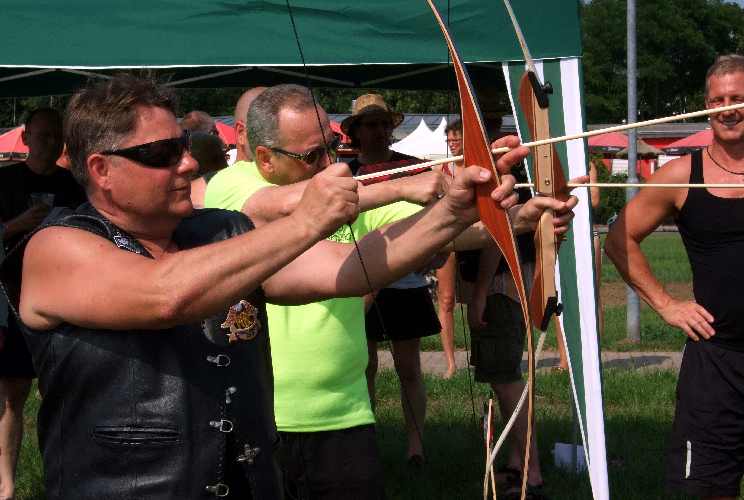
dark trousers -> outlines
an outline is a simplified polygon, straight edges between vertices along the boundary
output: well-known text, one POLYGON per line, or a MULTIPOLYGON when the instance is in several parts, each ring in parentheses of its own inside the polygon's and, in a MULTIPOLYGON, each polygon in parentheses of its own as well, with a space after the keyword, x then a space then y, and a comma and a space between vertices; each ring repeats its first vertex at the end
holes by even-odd
POLYGON ((285 494, 287 500, 374 500, 384 500, 384 488, 381 463, 378 450, 374 425, 365 425, 347 429, 319 432, 300 433, 280 432, 282 443, 280 450, 280 465, 284 476, 285 494))

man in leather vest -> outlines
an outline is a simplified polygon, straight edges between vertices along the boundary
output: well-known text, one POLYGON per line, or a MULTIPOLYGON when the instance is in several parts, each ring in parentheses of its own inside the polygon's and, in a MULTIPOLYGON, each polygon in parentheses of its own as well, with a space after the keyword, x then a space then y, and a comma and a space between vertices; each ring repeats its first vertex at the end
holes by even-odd
MULTIPOLYGON (((344 165, 329 165, 309 182, 293 213, 256 229, 245 215, 219 210, 192 211, 188 182, 196 167, 175 117, 172 96, 149 81, 120 76, 81 90, 71 99, 65 120, 65 135, 75 177, 85 187, 89 202, 75 211, 56 211, 31 237, 13 250, 7 259, 23 259, 22 279, 2 275, 3 286, 24 325, 43 397, 38 423, 48 499, 234 497, 272 500, 283 497, 273 457, 277 441, 273 417, 271 365, 264 300, 298 304, 334 296, 359 296, 369 289, 355 246, 322 240, 358 214, 357 185, 344 165)), ((425 264, 436 251, 477 219, 472 187, 490 178, 489 172, 474 166, 465 170, 442 199, 415 215, 358 241, 370 281, 386 284, 425 264)), ((492 197, 506 207, 514 205, 513 178, 507 176, 492 197)), ((529 152, 523 147, 499 157, 498 166, 504 173, 529 152)), ((519 209, 512 214, 516 227, 534 225, 540 211, 519 209)))

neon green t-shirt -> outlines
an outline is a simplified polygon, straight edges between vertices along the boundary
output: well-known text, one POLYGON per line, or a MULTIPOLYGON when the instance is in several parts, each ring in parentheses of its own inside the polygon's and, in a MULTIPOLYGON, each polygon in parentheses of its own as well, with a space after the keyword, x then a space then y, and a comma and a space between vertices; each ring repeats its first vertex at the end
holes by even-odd
MULTIPOLYGON (((300 306, 287 306, 267 305, 274 377, 274 399, 276 423, 279 430, 289 432, 313 432, 342 429, 374 423, 374 417, 369 400, 365 372, 368 360, 363 299, 359 297, 332 299, 300 306)), ((247 199, 259 189, 272 185, 262 178, 254 163, 238 162, 215 175, 207 185, 204 206, 240 210, 247 199)), ((416 213, 422 207, 404 202, 399 202, 362 213, 351 226, 357 239, 378 228, 416 213)), ((344 243, 352 243, 349 226, 343 226, 328 239, 344 243)))

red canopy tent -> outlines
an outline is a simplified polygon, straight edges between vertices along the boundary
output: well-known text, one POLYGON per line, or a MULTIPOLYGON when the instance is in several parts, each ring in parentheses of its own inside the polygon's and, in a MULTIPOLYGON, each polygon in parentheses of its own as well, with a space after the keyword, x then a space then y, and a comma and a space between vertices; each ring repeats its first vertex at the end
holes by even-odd
POLYGON ((713 134, 711 129, 706 129, 696 133, 667 145, 664 149, 687 148, 699 148, 707 146, 712 143, 713 134))
POLYGON ((612 132, 608 133, 602 134, 588 138, 588 143, 589 147, 606 148, 626 148, 629 144, 627 135, 616 132, 612 132))
POLYGON ((236 136, 234 128, 216 119, 215 123, 218 133, 223 142, 227 145, 236 145, 236 136))
POLYGON ((333 132, 340 135, 341 139, 342 144, 349 144, 351 141, 349 137, 345 135, 341 129, 340 123, 332 120, 330 122, 330 126, 333 132))
POLYGON ((0 136, 0 161, 15 160, 20 160, 25 159, 29 151, 27 147, 23 142, 21 136, 24 129, 24 126, 19 126, 1 135, 0 136))

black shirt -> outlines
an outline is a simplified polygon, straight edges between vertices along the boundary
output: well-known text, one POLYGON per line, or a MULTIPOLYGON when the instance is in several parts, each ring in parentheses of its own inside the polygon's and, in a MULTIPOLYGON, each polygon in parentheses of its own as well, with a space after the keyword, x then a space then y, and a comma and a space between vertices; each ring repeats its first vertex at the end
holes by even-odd
MULTIPOLYGON (((693 289, 696 302, 705 308, 715 318, 712 326, 716 333, 710 340, 722 347, 744 352, 744 302, 741 295, 744 288, 744 267, 741 262, 744 251, 744 199, 719 197, 712 194, 706 189, 690 189, 677 218, 677 224, 690 261, 693 277, 693 289)), ((692 154, 690 183, 704 183, 702 150, 692 154)))
MULTIPOLYGON (((87 200, 83 189, 74 179, 72 175, 67 169, 59 168, 49 175, 40 175, 32 171, 25 162, 0 168, 0 221, 6 222, 16 217, 31 207, 31 193, 49 193, 54 194, 53 206, 75 208, 87 200)), ((25 234, 19 234, 4 242, 6 249, 12 248, 25 234)))

